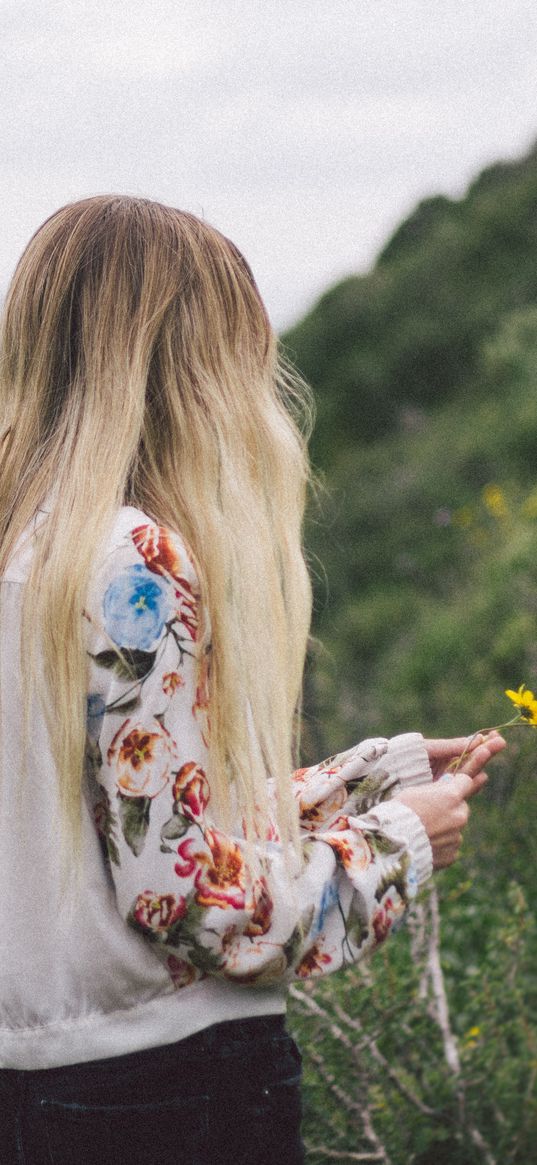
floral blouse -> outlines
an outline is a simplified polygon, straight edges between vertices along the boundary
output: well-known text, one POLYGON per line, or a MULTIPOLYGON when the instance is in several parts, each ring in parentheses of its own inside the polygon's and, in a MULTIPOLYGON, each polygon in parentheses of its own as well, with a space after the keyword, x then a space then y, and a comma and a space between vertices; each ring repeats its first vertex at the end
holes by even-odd
POLYGON ((86 761, 88 795, 120 914, 164 963, 175 987, 182 988, 209 974, 242 984, 267 984, 329 972, 372 951, 397 926, 417 888, 431 873, 430 847, 419 818, 392 796, 402 784, 431 780, 425 749, 418 734, 367 741, 314 767, 299 770, 291 775, 302 828, 304 862, 290 869, 275 833, 254 871, 240 824, 232 837, 217 828, 210 814, 211 791, 206 769, 210 719, 206 659, 198 647, 199 589, 191 558, 180 537, 133 512, 138 521, 107 556, 92 586, 85 616, 90 672, 86 761))

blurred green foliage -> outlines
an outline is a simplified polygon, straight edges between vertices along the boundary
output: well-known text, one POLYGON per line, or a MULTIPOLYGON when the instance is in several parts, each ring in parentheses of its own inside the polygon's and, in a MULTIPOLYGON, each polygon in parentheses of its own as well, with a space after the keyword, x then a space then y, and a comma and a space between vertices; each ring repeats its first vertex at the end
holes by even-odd
POLYGON ((441 199, 423 205, 390 241, 372 274, 334 287, 285 340, 312 383, 319 407, 313 455, 325 489, 310 513, 307 540, 316 586, 314 630, 318 638, 307 710, 311 730, 333 748, 334 736, 345 745, 364 732, 402 730, 417 722, 432 733, 461 732, 502 718, 502 689, 523 682, 537 684, 536 615, 537 543, 537 152, 521 163, 495 167, 477 180, 460 204, 441 199), (364 343, 382 374, 373 394, 357 375, 350 394, 337 364, 360 360, 364 343), (412 385, 387 367, 395 333, 401 346, 405 334, 419 375, 412 385), (435 353, 441 350, 449 329, 446 357, 435 357, 435 385, 443 378, 443 392, 417 387, 427 376, 422 337, 425 329, 435 353), (453 218, 460 224, 450 266, 438 257, 453 218), (389 272, 390 304, 376 301, 376 290, 389 272), (362 423, 370 400, 374 403, 375 436, 362 423), (472 324, 471 360, 457 363, 468 336, 469 320, 472 324), (363 303, 374 319, 365 342, 361 326, 363 303), (440 281, 442 302, 424 290, 440 281), (526 223, 525 246, 510 247, 526 223), (500 491, 501 505, 493 507, 494 488, 500 491), (388 423, 381 419, 388 401, 388 423), (455 319, 462 325, 454 336, 455 319))
POLYGON ((442 903, 442 958, 453 1038, 457 1047, 459 1072, 455 1074, 447 1061, 442 1033, 436 1017, 434 995, 427 980, 427 899, 406 928, 379 951, 365 973, 359 966, 294 992, 290 1014, 291 1025, 304 1052, 304 1132, 311 1163, 329 1161, 329 1152, 341 1161, 352 1161, 352 1153, 372 1154, 358 1159, 388 1161, 395 1165, 476 1165, 482 1162, 534 1164, 537 1139, 537 1037, 535 1026, 537 991, 534 971, 537 954, 537 927, 525 893, 515 879, 503 885, 501 895, 493 895, 494 883, 468 859, 463 879, 460 866, 439 878, 442 903))
MULTIPOLYGON (((537 691, 537 148, 523 160, 485 170, 461 200, 429 199, 395 232, 370 274, 339 283, 284 339, 286 348, 314 388, 319 412, 312 453, 325 489, 310 514, 306 538, 316 582, 314 641, 307 677, 304 739, 307 760, 366 736, 419 728, 430 736, 466 733, 510 719, 510 705, 502 692, 523 682, 537 691)), ((534 904, 537 898, 537 737, 531 728, 512 730, 508 757, 495 764, 488 787, 474 807, 463 858, 441 881, 443 965, 465 1082, 467 1114, 493 1151, 490 1159, 527 1165, 537 1158, 537 1006, 534 904)), ((376 1033, 387 1057, 411 1079, 435 1117, 414 1111, 364 1052, 353 1058, 319 1026, 317 1038, 297 1007, 294 1020, 306 1046, 321 1048, 334 1075, 370 1099, 375 1125, 392 1165, 487 1161, 487 1150, 464 1138, 456 1113, 457 1090, 419 997, 419 973, 408 936, 389 944, 365 981, 356 970, 322 984, 314 993, 329 1009, 338 1006, 376 1033)), ((307 1072, 306 1105, 310 1144, 320 1142, 316 1119, 339 1147, 358 1152, 356 1127, 311 1063, 307 1072)))

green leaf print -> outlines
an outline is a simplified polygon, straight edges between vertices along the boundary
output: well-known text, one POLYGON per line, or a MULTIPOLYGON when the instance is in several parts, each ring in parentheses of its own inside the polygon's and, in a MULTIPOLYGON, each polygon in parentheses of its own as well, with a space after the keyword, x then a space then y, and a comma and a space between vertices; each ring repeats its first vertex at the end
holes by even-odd
POLYGON ((313 907, 305 912, 294 929, 282 948, 288 966, 292 966, 295 962, 305 938, 310 932, 315 911, 313 907))
POLYGON ((410 860, 408 854, 403 854, 399 861, 388 868, 379 882, 375 891, 375 899, 380 902, 383 896, 389 889, 394 888, 397 892, 403 901, 407 906, 409 901, 408 894, 407 877, 410 860))
POLYGON ((359 789, 360 795, 360 804, 370 801, 372 805, 377 799, 378 793, 388 778, 388 772, 379 770, 373 774, 368 776, 363 775, 346 781, 346 787, 349 794, 359 789))
POLYGON ((87 739, 86 743, 85 756, 86 774, 89 780, 98 784, 98 775, 103 764, 102 753, 98 743, 94 743, 87 739))
POLYGON ((119 867, 121 863, 118 849, 115 838, 110 834, 106 840, 106 851, 110 862, 119 867))
POLYGON ((141 703, 139 695, 137 695, 131 699, 119 704, 113 703, 110 708, 107 708, 107 711, 112 710, 117 714, 128 715, 138 707, 141 703))
POLYGON ((186 819, 183 815, 174 812, 174 814, 163 826, 160 833, 161 841, 161 852, 174 852, 173 849, 166 845, 166 841, 174 841, 184 836, 192 823, 186 819))
POLYGON ((98 783, 99 800, 95 808, 97 826, 105 857, 113 864, 120 866, 120 857, 117 842, 116 832, 118 827, 118 820, 112 809, 110 799, 106 788, 98 783))
POLYGON ((186 953, 186 959, 194 965, 197 969, 206 973, 213 973, 222 967, 223 960, 221 955, 217 954, 212 950, 195 941, 186 953))
POLYGON ((386 836, 368 831, 364 831, 364 835, 373 853, 377 855, 384 855, 388 856, 394 854, 399 854, 401 847, 401 843, 386 836))
POLYGON ((127 844, 135 856, 139 856, 143 850, 146 836, 149 825, 149 820, 151 799, 147 797, 126 797, 118 792, 119 816, 123 835, 127 844))
POLYGON ((183 837, 193 823, 179 813, 175 814, 163 825, 161 832, 161 838, 168 840, 174 840, 183 837))
POLYGON ((148 652, 136 649, 123 648, 120 652, 110 649, 101 651, 92 657, 99 665, 108 669, 114 670, 119 677, 126 680, 142 679, 152 670, 156 656, 156 652, 148 652))
POLYGON ((346 937, 356 948, 360 949, 369 935, 368 916, 367 911, 360 896, 356 893, 354 893, 346 923, 345 930, 346 937))

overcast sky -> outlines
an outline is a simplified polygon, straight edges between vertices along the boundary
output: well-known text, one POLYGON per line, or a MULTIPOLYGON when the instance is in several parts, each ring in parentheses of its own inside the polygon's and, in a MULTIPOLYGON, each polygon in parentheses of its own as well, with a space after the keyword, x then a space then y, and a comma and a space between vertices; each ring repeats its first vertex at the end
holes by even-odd
POLYGON ((0 0, 0 206, 0 290, 5 288, 19 254, 32 232, 50 212, 70 200, 96 192, 119 191, 157 198, 200 214, 234 239, 248 257, 277 328, 291 323, 338 277, 367 267, 388 235, 419 198, 439 191, 457 196, 484 164, 523 153, 537 137, 537 5, 534 0, 243 0, 0 0))

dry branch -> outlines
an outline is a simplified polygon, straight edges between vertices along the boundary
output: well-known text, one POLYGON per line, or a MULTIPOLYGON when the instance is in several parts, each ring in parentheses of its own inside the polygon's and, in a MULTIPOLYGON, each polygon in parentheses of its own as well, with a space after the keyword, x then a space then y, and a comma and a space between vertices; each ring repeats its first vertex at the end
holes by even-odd
POLYGON ((375 1152, 355 1153, 348 1151, 342 1151, 331 1149, 324 1145, 314 1146, 306 1142, 306 1146, 309 1156, 316 1155, 321 1155, 324 1161, 328 1159, 349 1162, 368 1162, 383 1161, 385 1158, 375 1152))
POLYGON ((365 1101, 361 1104, 348 1093, 337 1083, 333 1074, 329 1071, 321 1054, 314 1049, 309 1047, 309 1056, 316 1066, 320 1076, 341 1105, 349 1111, 359 1116, 363 1126, 362 1131, 364 1136, 372 1145, 376 1155, 373 1159, 380 1161, 387 1165, 391 1165, 391 1161, 384 1146, 380 1140, 374 1128, 369 1107, 365 1101))

